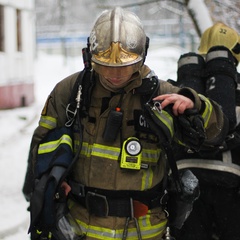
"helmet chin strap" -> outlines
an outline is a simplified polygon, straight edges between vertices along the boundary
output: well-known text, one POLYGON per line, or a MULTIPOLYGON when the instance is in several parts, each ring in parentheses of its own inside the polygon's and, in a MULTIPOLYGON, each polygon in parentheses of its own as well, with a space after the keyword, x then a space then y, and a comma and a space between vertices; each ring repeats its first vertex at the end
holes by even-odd
POLYGON ((142 64, 143 66, 147 55, 148 50, 150 41, 150 38, 146 36, 145 50, 145 52, 142 64))
POLYGON ((240 52, 240 43, 237 43, 232 50, 235 54, 239 54, 240 52))
POLYGON ((237 67, 239 63, 239 61, 235 55, 236 53, 236 55, 240 54, 240 43, 238 43, 233 47, 232 52, 234 53, 235 63, 237 67))

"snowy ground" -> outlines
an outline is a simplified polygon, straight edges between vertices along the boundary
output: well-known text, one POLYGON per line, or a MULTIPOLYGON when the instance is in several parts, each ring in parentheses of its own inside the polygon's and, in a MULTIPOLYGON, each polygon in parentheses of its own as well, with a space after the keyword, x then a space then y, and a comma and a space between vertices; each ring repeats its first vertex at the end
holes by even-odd
MULTIPOLYGON (((0 117, 1 134, 0 139, 0 186, 1 190, 0 211, 0 240, 25 240, 29 239, 27 232, 29 224, 29 214, 27 211, 28 204, 25 200, 21 191, 24 179, 29 145, 33 131, 37 125, 40 113, 46 98, 49 93, 58 81, 70 74, 74 72, 82 69, 82 61, 81 57, 64 60, 61 56, 52 56, 42 53, 38 53, 38 57, 35 64, 35 78, 36 84, 35 91, 36 99, 35 103, 28 107, 21 108, 10 110, 0 110, 0 117)), ((150 66, 160 78, 165 80, 169 78, 176 79, 177 60, 182 53, 180 49, 176 47, 163 46, 159 47, 154 46, 150 49, 147 57, 146 64, 150 66)))

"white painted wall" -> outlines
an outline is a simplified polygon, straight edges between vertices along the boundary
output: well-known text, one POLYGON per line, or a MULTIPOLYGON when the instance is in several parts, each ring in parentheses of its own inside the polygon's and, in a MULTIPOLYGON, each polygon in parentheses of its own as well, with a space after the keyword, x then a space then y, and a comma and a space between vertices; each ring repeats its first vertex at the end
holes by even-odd
POLYGON ((22 83, 26 83, 33 82, 34 65, 35 45, 35 25, 34 4, 34 0, 0 0, 0 5, 4 5, 5 27, 5 51, 0 53, 0 86, 7 85, 22 83), (21 10, 22 18, 22 52, 17 52, 16 28, 16 9, 21 10))

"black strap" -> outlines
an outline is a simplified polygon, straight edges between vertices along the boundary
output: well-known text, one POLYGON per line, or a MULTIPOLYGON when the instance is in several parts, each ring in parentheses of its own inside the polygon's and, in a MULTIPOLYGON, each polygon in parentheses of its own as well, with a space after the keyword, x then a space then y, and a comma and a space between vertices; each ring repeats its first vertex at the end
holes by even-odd
POLYGON ((87 112, 90 105, 91 92, 94 85, 94 80, 91 63, 91 55, 89 47, 89 38, 88 41, 88 47, 82 49, 82 53, 84 65, 84 69, 80 72, 77 78, 73 87, 71 95, 69 99, 69 103, 67 106, 66 110, 67 120, 65 126, 70 127, 73 123, 76 117, 78 110, 80 116, 83 117, 87 115, 87 112))
POLYGON ((75 195, 81 197, 85 197, 88 191, 89 192, 93 192, 97 194, 103 195, 107 197, 114 198, 127 198, 144 199, 148 198, 151 199, 157 197, 157 196, 162 194, 164 190, 162 184, 162 182, 150 189, 142 191, 132 190, 111 190, 96 188, 92 187, 88 187, 79 183, 69 180, 69 184, 71 187, 71 192, 75 195))
MULTIPOLYGON (((90 195, 90 197, 84 198, 79 198, 75 196, 74 197, 75 201, 76 201, 88 210, 90 214, 93 214, 100 217, 114 216, 117 217, 131 217, 132 213, 132 209, 133 207, 131 198, 110 198, 106 197, 103 195, 90 195)), ((162 201, 162 196, 155 197, 157 198, 141 201, 133 198, 133 201, 138 201, 142 207, 146 206, 148 208, 146 209, 151 209, 163 206, 166 203, 162 201)))
POLYGON ((166 204, 165 192, 163 192, 162 183, 158 184, 154 187, 148 190, 144 191, 140 191, 118 190, 120 191, 113 190, 109 190, 87 187, 72 181, 68 181, 71 187, 71 194, 72 198, 84 207, 88 209, 89 213, 101 217, 111 216, 124 217, 131 217, 132 211, 134 201, 137 201, 141 204, 137 206, 141 208, 145 206, 149 209, 151 209, 162 206, 166 204))
POLYGON ((181 193, 182 191, 182 187, 180 178, 179 173, 179 171, 177 167, 176 160, 173 154, 173 148, 172 148, 170 143, 166 142, 162 144, 163 147, 167 156, 169 165, 172 172, 172 174, 176 189, 178 193, 181 193))
MULTIPOLYGON (((168 159, 170 169, 171 169, 176 188, 179 193, 183 191, 182 190, 180 178, 178 169, 176 164, 176 160, 173 154, 173 150, 168 138, 163 130, 156 124, 154 122, 152 118, 152 115, 145 112, 149 117, 147 119, 149 122, 150 128, 158 135, 159 139, 159 143, 163 148, 164 149, 168 159)), ((153 97, 155 97, 160 87, 160 83, 158 78, 155 76, 151 78, 151 82, 150 83, 145 81, 145 84, 148 84, 143 88, 140 87, 137 91, 137 92, 142 93, 141 90, 145 89, 149 89, 149 92, 148 92, 142 96, 142 104, 145 110, 146 109, 145 107, 148 102, 151 102, 153 97), (150 85, 150 87, 145 87, 148 85, 150 85)), ((169 112, 169 108, 165 108, 168 110, 169 112)))

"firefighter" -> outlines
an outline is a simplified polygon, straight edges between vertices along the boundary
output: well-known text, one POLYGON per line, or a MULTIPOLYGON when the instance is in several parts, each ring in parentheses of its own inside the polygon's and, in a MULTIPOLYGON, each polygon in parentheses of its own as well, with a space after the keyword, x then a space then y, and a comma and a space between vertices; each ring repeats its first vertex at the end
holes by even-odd
MULTIPOLYGON (((85 101, 88 105, 80 115, 80 124, 73 123, 74 139, 77 145, 82 145, 80 154, 62 184, 66 194, 71 216, 75 219, 85 239, 162 239, 166 233, 168 222, 164 199, 166 185, 164 180, 168 170, 166 155, 164 150, 159 143, 158 127, 155 132, 145 118, 142 100, 157 86, 149 102, 155 111, 165 119, 164 124, 166 131, 171 134, 169 138, 174 138, 176 130, 173 126, 173 119, 184 116, 185 110, 196 110, 198 114, 192 116, 199 124, 197 130, 191 131, 191 126, 187 124, 184 132, 179 131, 179 140, 191 148, 198 148, 203 145, 217 145, 225 137, 227 121, 218 104, 198 94, 190 88, 178 88, 165 81, 158 80, 151 69, 144 65, 148 47, 148 39, 145 33, 140 20, 135 14, 118 7, 112 10, 104 11, 97 19, 90 34, 89 41, 92 68, 91 77, 95 81, 90 92, 80 85, 77 99, 81 99, 80 104, 82 108, 85 101), (170 106, 170 114, 161 114, 170 106), (199 132, 204 134, 204 138, 197 138, 199 132), (81 131, 81 138, 77 130, 81 131)), ((50 150, 50 144, 60 142, 48 138, 43 144, 42 142, 51 131, 62 127, 72 119, 66 116, 66 110, 79 73, 75 73, 59 82, 50 94, 42 111, 39 125, 34 132, 29 156, 33 166, 40 166, 39 162, 42 158, 41 154, 46 153, 46 149, 50 150)), ((61 142, 74 147, 65 131, 61 136, 61 142)), ((41 239, 42 233, 38 231, 31 239, 41 239)), ((59 239, 49 233, 44 239, 59 239)), ((44 189, 37 186, 38 191, 44 189)), ((60 162, 60 167, 66 163, 60 162)), ((51 201, 52 197, 45 200, 51 201)))
POLYGON ((177 85, 184 87, 193 87, 197 91, 214 100, 220 104, 223 111, 229 120, 229 132, 227 137, 220 148, 218 148, 213 151, 201 151, 197 153, 190 152, 185 149, 181 152, 178 148, 178 165, 179 169, 190 168, 199 180, 201 194, 199 198, 195 203, 192 212, 179 233, 175 235, 178 240, 210 240, 214 239, 225 240, 230 239, 237 240, 240 236, 240 230, 236 223, 240 221, 240 169, 239 148, 240 144, 239 91, 237 87, 239 82, 239 74, 236 68, 240 59, 240 38, 237 32, 233 29, 224 24, 219 22, 207 29, 203 34, 200 41, 199 54, 195 53, 188 53, 181 56, 179 60, 178 76, 177 85))

